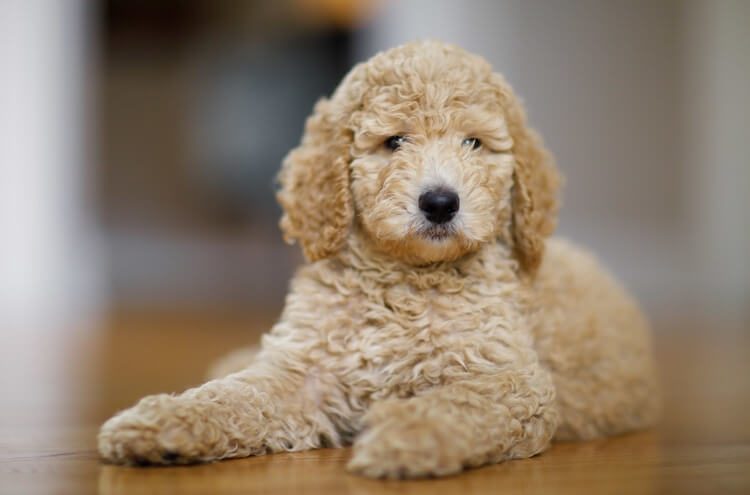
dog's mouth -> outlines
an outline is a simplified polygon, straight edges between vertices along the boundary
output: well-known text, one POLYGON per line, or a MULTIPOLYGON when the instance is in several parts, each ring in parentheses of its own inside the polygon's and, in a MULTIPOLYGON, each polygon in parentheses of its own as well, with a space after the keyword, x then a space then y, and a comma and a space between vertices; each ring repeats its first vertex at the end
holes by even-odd
POLYGON ((427 240, 434 242, 440 242, 457 234, 456 230, 452 223, 450 224, 446 224, 438 225, 434 224, 426 226, 418 230, 418 235, 427 240))

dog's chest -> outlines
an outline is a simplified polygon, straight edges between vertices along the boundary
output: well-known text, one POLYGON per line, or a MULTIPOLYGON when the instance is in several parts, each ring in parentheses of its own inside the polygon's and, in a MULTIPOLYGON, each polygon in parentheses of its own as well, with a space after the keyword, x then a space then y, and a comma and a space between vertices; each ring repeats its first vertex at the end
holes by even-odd
POLYGON ((446 278, 435 281, 417 279, 380 287, 376 290, 353 292, 350 297, 351 308, 356 308, 351 328, 334 331, 327 335, 327 346, 335 355, 332 361, 337 374, 354 395, 366 396, 373 399, 392 395, 408 396, 423 390, 493 366, 503 366, 513 361, 516 347, 524 346, 523 338, 514 330, 518 327, 517 291, 513 285, 485 279, 446 278))

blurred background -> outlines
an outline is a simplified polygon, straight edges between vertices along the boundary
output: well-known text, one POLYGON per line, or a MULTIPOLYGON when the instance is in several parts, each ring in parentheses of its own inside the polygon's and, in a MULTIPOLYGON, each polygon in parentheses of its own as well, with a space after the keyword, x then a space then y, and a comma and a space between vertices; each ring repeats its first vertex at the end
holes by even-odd
MULTIPOLYGON (((299 142, 305 119, 318 97, 330 94, 351 65, 385 49, 413 39, 434 38, 456 43, 487 58, 525 100, 532 125, 540 130, 567 180, 558 232, 592 249, 642 303, 654 323, 666 407, 655 455, 648 445, 626 450, 627 461, 664 456, 665 479, 685 484, 701 478, 704 493, 712 466, 728 475, 718 492, 747 479, 746 464, 735 462, 749 431, 750 386, 750 0, 245 0, 0 0, 0 492, 59 492, 66 482, 70 493, 107 493, 107 467, 101 467, 94 452, 97 426, 109 416, 147 394, 179 391, 202 382, 209 364, 227 351, 255 342, 278 316, 291 274, 302 259, 297 246, 285 246, 277 226, 280 212, 274 198, 274 179, 283 156, 299 142), (688 456, 683 447, 691 442, 698 447, 688 456), (724 441, 728 450, 705 449, 724 441)), ((652 470, 638 468, 634 479, 665 489, 652 470)), ((112 473, 121 494, 139 491, 112 473)), ((584 460, 569 465, 592 465, 583 445, 584 460)), ((595 455, 610 455, 599 443, 595 455)))
POLYGON ((330 93, 351 65, 387 48, 413 39, 434 38, 452 42, 485 56, 506 77, 526 103, 532 125, 541 131, 567 180, 558 232, 592 248, 640 299, 654 319, 678 326, 681 321, 705 322, 704 332, 741 327, 748 321, 750 295, 750 97, 750 1, 719 1, 473 0, 291 0, 267 1, 177 0, 5 0, 0 3, 0 323, 17 327, 77 325, 116 313, 158 310, 236 312, 261 310, 274 316, 281 307, 290 274, 301 259, 297 247, 284 246, 276 224, 280 213, 274 199, 274 177, 284 154, 297 143, 315 99, 330 93))

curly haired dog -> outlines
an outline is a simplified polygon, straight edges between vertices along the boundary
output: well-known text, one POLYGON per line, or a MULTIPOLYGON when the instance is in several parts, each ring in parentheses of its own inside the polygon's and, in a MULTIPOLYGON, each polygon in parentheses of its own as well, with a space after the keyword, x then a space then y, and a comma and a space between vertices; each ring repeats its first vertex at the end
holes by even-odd
POLYGON ((263 338, 258 354, 230 358, 214 380, 178 395, 151 395, 105 422, 99 435, 99 451, 105 460, 116 463, 181 464, 354 443, 349 469, 370 477, 413 477, 447 475, 471 467, 539 454, 555 439, 589 439, 645 427, 655 422, 658 405, 647 323, 633 301, 586 252, 560 239, 547 239, 556 222, 558 175, 537 134, 527 127, 523 109, 506 82, 483 59, 439 42, 419 42, 397 47, 353 68, 330 98, 319 101, 307 123, 302 143, 286 157, 281 171, 278 198, 285 212, 280 224, 287 240, 300 242, 308 262, 295 274, 281 319, 263 338))

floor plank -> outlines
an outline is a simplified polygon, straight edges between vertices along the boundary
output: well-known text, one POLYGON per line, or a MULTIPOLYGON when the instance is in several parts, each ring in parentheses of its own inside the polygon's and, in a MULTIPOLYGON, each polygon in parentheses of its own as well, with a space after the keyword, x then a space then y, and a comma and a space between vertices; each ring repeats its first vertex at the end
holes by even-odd
POLYGON ((199 466, 167 468, 126 468, 100 464, 94 450, 97 426, 116 410, 127 406, 144 394, 180 390, 200 382, 208 363, 226 351, 257 340, 261 332, 271 324, 271 318, 257 313, 122 313, 90 328, 48 330, 4 329, 4 340, 0 353, 0 493, 152 494, 159 493, 396 493, 400 494, 487 493, 750 493, 750 338, 745 334, 717 331, 701 333, 696 325, 667 325, 659 329, 657 347, 665 397, 665 421, 657 429, 593 442, 556 444, 540 457, 483 468, 445 479, 401 482, 367 480, 345 473, 349 449, 327 450, 237 460, 199 466))

